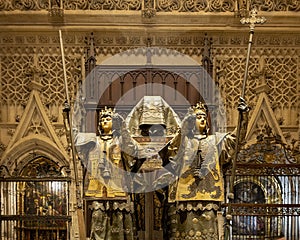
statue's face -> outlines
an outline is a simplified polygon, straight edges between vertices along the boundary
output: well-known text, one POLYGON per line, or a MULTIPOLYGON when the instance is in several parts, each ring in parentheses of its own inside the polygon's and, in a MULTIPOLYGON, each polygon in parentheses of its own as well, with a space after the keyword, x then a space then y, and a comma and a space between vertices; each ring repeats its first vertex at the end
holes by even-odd
POLYGON ((111 133, 112 127, 112 120, 111 116, 103 116, 100 121, 101 129, 103 130, 104 134, 107 134, 111 133))
POLYGON ((207 124, 207 116, 205 112, 201 110, 198 110, 195 112, 196 116, 196 126, 197 130, 201 133, 203 133, 206 128, 207 124))

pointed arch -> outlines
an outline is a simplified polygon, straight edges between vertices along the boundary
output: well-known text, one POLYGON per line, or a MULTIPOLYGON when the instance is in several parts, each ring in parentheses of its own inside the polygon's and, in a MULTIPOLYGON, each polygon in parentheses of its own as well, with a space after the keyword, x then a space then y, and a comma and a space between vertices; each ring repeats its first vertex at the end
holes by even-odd
POLYGON ((2 165, 4 165, 10 170, 8 171, 13 171, 16 165, 20 167, 25 166, 33 157, 33 155, 39 155, 47 157, 53 160, 58 162, 60 166, 69 166, 68 157, 65 152, 63 152, 48 138, 44 136, 36 135, 38 136, 28 136, 21 139, 14 144, 9 150, 5 152, 2 159, 3 159, 2 165))

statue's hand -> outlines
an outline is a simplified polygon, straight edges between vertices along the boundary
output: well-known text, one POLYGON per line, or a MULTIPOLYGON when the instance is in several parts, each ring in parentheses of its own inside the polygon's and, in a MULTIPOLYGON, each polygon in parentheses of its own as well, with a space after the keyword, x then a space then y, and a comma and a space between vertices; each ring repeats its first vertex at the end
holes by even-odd
POLYGON ((238 111, 243 112, 248 112, 250 108, 248 106, 246 103, 245 99, 241 97, 239 98, 238 109, 237 107, 238 111))
POLYGON ((112 118, 112 126, 113 134, 117 135, 115 136, 120 136, 122 129, 124 120, 122 116, 117 113, 115 113, 112 118))
POLYGON ((193 130, 195 126, 196 116, 194 114, 190 114, 188 115, 183 119, 182 124, 182 129, 181 127, 182 134, 188 136, 190 138, 192 138, 194 134, 193 135, 193 130))

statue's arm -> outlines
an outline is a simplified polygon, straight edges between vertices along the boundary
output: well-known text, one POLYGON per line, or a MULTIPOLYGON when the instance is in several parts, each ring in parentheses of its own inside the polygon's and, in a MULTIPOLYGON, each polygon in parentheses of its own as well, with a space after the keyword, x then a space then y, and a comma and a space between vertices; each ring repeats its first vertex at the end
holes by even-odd
POLYGON ((171 172, 177 175, 180 171, 183 164, 184 158, 186 151, 186 142, 193 138, 194 136, 194 132, 195 122, 196 118, 194 114, 190 113, 182 120, 181 128, 180 128, 177 133, 159 153, 160 156, 163 160, 163 166, 169 170, 171 172))
POLYGON ((120 144, 122 159, 124 168, 127 170, 131 170, 134 166, 136 164, 138 153, 138 146, 137 142, 133 139, 128 130, 125 121, 122 116, 117 113, 115 113, 113 117, 113 133, 114 137, 118 137, 120 140, 119 144, 120 144))
POLYGON ((163 166, 165 166, 170 163, 170 160, 172 163, 174 156, 176 156, 178 152, 178 151, 181 141, 182 134, 180 128, 178 131, 172 139, 158 152, 159 154, 159 155, 163 161, 163 166))
POLYGON ((121 146, 122 152, 122 156, 126 170, 131 171, 136 165, 138 161, 139 163, 138 153, 139 151, 138 144, 132 137, 127 129, 123 129, 122 134, 122 142, 121 146))
POLYGON ((238 105, 238 108, 237 108, 240 113, 241 120, 240 131, 240 135, 239 137, 241 143, 243 139, 245 139, 247 131, 248 122, 249 118, 249 113, 250 109, 245 100, 241 97, 240 97, 238 105))
POLYGON ((237 136, 237 127, 233 132, 229 133, 228 133, 221 137, 217 138, 222 140, 218 143, 220 146, 220 160, 221 164, 225 164, 231 162, 232 159, 234 155, 237 142, 239 140, 238 144, 242 144, 244 139, 245 139, 247 131, 248 121, 249 111, 250 109, 243 98, 240 98, 239 101, 237 109, 238 109, 240 116, 240 134, 241 135, 237 136))
POLYGON ((74 143, 75 141, 75 146, 77 150, 79 157, 84 167, 87 167, 89 158, 89 155, 90 151, 94 149, 96 145, 97 139, 97 138, 95 133, 79 133, 75 136, 74 143))

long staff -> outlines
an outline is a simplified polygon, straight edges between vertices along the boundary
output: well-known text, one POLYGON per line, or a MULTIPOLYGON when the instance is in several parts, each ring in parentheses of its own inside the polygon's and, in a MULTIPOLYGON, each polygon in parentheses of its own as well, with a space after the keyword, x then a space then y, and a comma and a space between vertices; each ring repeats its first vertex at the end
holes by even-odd
POLYGON ((86 235, 85 224, 83 213, 83 208, 81 192, 78 175, 77 160, 77 154, 74 143, 74 138, 72 128, 72 118, 70 112, 70 102, 68 88, 66 72, 65 61, 63 43, 61 30, 59 30, 60 46, 63 66, 64 84, 65 89, 66 97, 65 107, 63 111, 64 121, 69 146, 71 149, 71 156, 73 164, 76 189, 76 202, 77 204, 76 209, 78 221, 79 233, 79 240, 84 240, 86 239, 86 235))
MULTIPOLYGON (((226 216, 225 237, 226 240, 229 239, 230 231, 230 222, 232 218, 231 214, 232 212, 232 206, 231 204, 234 198, 233 192, 234 190, 234 183, 236 172, 236 168, 237 156, 239 151, 240 139, 241 130, 242 116, 243 112, 239 111, 238 117, 238 121, 236 133, 236 142, 232 165, 232 172, 230 178, 229 192, 228 199, 229 199, 229 203, 226 216)), ((249 24, 250 28, 248 45, 247 52, 245 69, 242 88, 241 97, 243 100, 245 96, 246 81, 247 83, 248 74, 249 62, 251 50, 252 43, 254 32, 255 24, 261 24, 265 22, 267 20, 263 17, 256 17, 257 13, 257 9, 253 9, 250 14, 250 18, 242 18, 241 21, 242 24, 249 24)))

